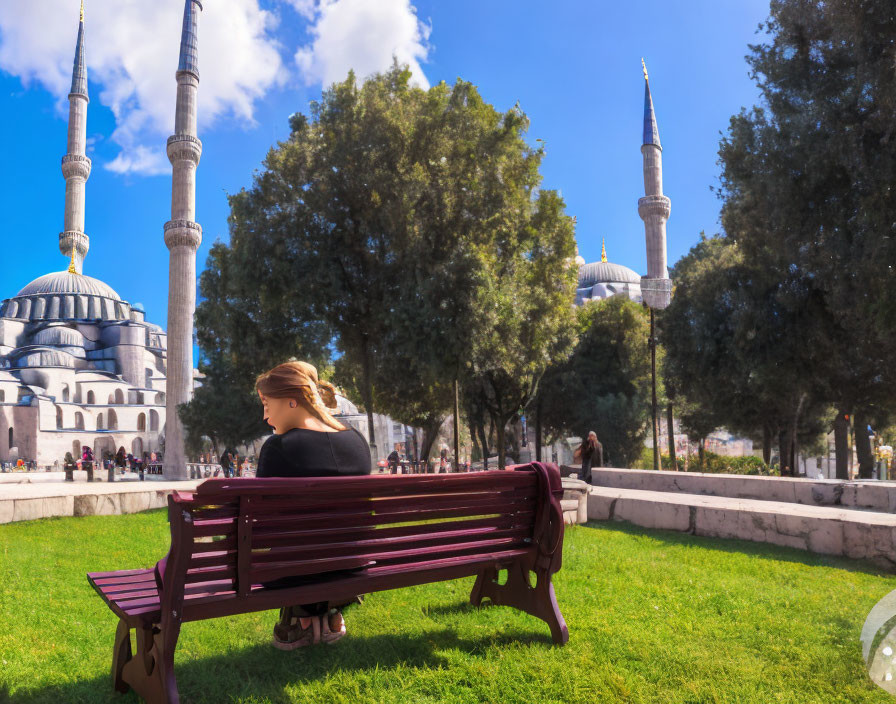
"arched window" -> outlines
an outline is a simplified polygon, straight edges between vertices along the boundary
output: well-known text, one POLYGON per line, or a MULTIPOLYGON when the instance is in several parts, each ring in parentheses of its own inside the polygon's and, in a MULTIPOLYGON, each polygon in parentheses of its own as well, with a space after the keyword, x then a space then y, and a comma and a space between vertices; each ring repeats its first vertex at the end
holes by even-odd
POLYGON ((107 404, 111 405, 115 402, 115 398, 114 393, 110 393, 108 397, 107 404))
POLYGON ((159 415, 157 411, 151 409, 150 414, 150 431, 159 431, 159 415))
POLYGON ((115 390, 114 395, 114 403, 118 405, 122 405, 125 403, 123 391, 120 388, 115 390))
POLYGON ((90 405, 95 405, 95 395, 94 393, 91 389, 87 394, 87 404, 90 405))
POLYGON ((146 431, 146 417, 144 413, 140 413, 138 417, 137 424, 137 431, 146 431))
POLYGON ((152 383, 153 371, 149 368, 145 368, 145 388, 152 388, 152 383))
POLYGON ((144 405, 144 396, 143 392, 137 392, 136 397, 136 404, 139 405, 144 405))
POLYGON ((103 430, 104 428, 104 418, 102 413, 101 413, 97 415, 96 425, 96 429, 99 430, 103 430))
POLYGON ((108 430, 118 430, 117 416, 116 412, 110 409, 108 413, 108 430))
POLYGON ((56 429, 63 429, 63 414, 61 408, 57 407, 56 410, 56 429))
POLYGON ((1 390, 0 391, 0 403, 5 402, 5 391, 1 390))
POLYGON ((84 420, 82 412, 75 412, 75 428, 79 430, 84 430, 84 420))
POLYGON ((81 458, 81 446, 80 441, 74 440, 72 444, 72 454, 74 459, 77 460, 81 458))
POLYGON ((69 402, 70 398, 70 393, 69 388, 67 384, 63 384, 62 391, 62 398, 63 402, 69 402))
POLYGON ((8 434, 8 448, 11 448, 15 446, 14 441, 14 432, 13 427, 9 427, 8 434))

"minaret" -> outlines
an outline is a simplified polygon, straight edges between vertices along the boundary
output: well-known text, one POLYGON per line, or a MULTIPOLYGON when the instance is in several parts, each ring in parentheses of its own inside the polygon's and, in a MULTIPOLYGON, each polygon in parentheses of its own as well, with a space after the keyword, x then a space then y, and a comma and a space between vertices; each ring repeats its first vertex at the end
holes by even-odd
POLYGON ((662 167, 662 150, 654 110, 646 67, 642 58, 642 64, 645 81, 645 99, 642 153, 645 196, 639 199, 638 206, 639 214, 645 224, 648 275, 642 279, 642 291, 644 302, 652 309, 664 309, 669 305, 671 298, 671 283, 668 278, 666 247, 666 223, 670 214, 671 200, 663 194, 662 167))
POLYGON ((66 183, 64 230, 59 236, 59 247, 62 254, 71 259, 76 273, 82 273, 84 260, 89 248, 89 238, 85 233, 85 186, 91 170, 91 161, 86 155, 86 123, 88 102, 87 77, 84 42, 84 17, 82 0, 79 27, 73 69, 72 83, 69 98, 70 103, 67 152, 62 159, 62 170, 66 183))
POLYGON ((196 253, 201 241, 201 226, 195 222, 195 172, 201 156, 202 145, 196 135, 198 79, 198 23, 202 5, 199 0, 185 0, 179 63, 176 75, 177 95, 174 134, 167 140, 167 153, 173 167, 171 220, 164 225, 164 240, 170 252, 169 269, 167 375, 164 474, 168 478, 187 478, 183 427, 177 412, 178 406, 192 399, 193 381, 193 329, 196 293, 196 253))
POLYGON ((605 239, 602 239, 601 262, 604 263, 608 262, 605 245, 605 239))

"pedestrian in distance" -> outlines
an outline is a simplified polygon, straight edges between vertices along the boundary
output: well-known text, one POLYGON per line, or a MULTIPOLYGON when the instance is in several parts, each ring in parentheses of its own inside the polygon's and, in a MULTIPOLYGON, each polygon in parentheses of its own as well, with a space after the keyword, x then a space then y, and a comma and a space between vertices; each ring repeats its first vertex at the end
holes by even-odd
POLYGON ((574 460, 581 463, 581 469, 579 475, 580 479, 592 485, 592 466, 603 467, 603 448, 594 431, 590 431, 587 437, 577 449, 574 454, 574 460))

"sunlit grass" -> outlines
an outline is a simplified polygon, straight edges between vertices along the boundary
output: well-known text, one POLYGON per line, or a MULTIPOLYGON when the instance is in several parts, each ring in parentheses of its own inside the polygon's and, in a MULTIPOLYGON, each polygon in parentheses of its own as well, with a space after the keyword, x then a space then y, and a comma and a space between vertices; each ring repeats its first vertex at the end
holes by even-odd
MULTIPOLYGON (((369 595, 364 604, 346 612, 349 636, 337 644, 283 653, 269 646, 274 611, 184 625, 175 661, 183 704, 231 702, 471 702, 889 702, 892 698, 871 684, 863 668, 858 635, 867 612, 896 585, 892 577, 869 565, 765 545, 630 528, 615 524, 592 524, 567 531, 563 568, 555 580, 558 599, 571 632, 566 647, 552 646, 547 624, 505 607, 473 609, 466 603, 473 580, 463 580, 369 595)), ((168 549, 168 528, 163 510, 128 516, 53 519, 0 526, 0 702, 71 704, 79 702, 137 702, 135 694, 113 694, 109 676, 115 617, 86 582, 85 572, 150 566, 168 549)))

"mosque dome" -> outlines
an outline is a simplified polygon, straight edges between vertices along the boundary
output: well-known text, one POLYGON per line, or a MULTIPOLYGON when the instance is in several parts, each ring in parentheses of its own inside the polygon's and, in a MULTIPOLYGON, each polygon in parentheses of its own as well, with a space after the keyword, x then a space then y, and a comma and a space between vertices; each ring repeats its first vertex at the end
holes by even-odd
POLYGON ((32 336, 31 344, 41 346, 62 346, 79 347, 83 348, 85 344, 84 336, 76 329, 56 323, 49 326, 41 330, 32 336))
POLYGON ((109 285, 91 277, 65 271, 41 276, 27 285, 15 296, 3 302, 0 308, 0 317, 37 321, 46 320, 101 320, 105 321, 128 320, 130 316, 130 307, 109 285))
POLYGON ((77 294, 109 298, 115 301, 121 301, 120 296, 108 285, 94 278, 79 274, 73 274, 66 271, 52 273, 39 277, 27 285, 15 297, 21 297, 45 294, 49 295, 60 294, 77 294))
POLYGON ((617 283, 640 284, 641 278, 639 274, 625 266, 603 261, 585 264, 579 268, 578 283, 579 288, 589 287, 601 283, 617 283))
POLYGON ((588 301, 603 300, 616 295, 625 295, 639 304, 643 299, 641 288, 641 278, 638 273, 622 265, 612 263, 607 260, 605 244, 602 244, 601 261, 583 264, 579 267, 576 297, 576 304, 581 305, 588 301))

